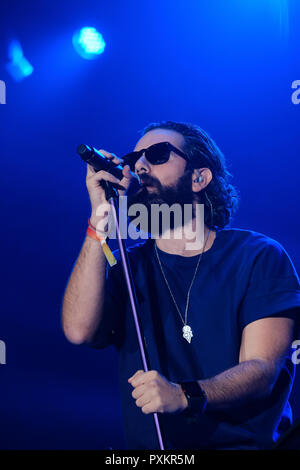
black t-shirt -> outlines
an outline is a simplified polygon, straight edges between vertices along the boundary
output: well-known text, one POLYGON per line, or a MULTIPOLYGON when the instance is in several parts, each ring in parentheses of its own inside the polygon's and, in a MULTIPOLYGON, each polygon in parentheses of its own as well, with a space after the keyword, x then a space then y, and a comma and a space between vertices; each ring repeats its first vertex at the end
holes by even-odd
MULTIPOLYGON (((161 272, 154 250, 154 240, 148 240, 129 249, 129 257, 140 308, 140 318, 151 370, 156 370, 175 383, 210 378, 238 364, 242 331, 246 325, 261 318, 273 316, 299 316, 300 299, 299 280, 290 258, 279 243, 257 232, 237 229, 223 229, 218 231, 212 247, 203 254, 191 292, 187 322, 191 327, 194 335, 190 344, 182 337, 182 320, 175 307, 161 272)), ((287 357, 286 362, 271 393, 267 398, 253 401, 246 406, 226 411, 208 411, 193 422, 181 414, 158 414, 166 449, 246 449, 269 448, 278 437, 291 423, 291 410, 288 402, 295 371, 291 358, 287 357)), ((107 279, 104 318, 92 345, 97 348, 102 348, 114 343, 119 352, 119 368, 123 415, 128 449, 159 449, 152 415, 144 415, 131 395, 132 387, 127 380, 142 366, 136 333, 120 262, 107 271, 107 279)), ((165 274, 183 317, 187 294, 199 256, 186 257, 169 254, 158 249, 165 274)))

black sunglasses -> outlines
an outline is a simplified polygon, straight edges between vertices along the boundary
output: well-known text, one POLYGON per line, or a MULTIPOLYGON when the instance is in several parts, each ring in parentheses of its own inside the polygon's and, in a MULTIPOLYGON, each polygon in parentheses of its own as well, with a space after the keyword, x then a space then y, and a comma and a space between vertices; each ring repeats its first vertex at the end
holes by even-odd
POLYGON ((176 153, 187 161, 190 161, 189 157, 183 152, 168 142, 159 142, 161 143, 154 144, 146 149, 141 149, 141 150, 129 153, 122 157, 125 165, 129 165, 130 169, 134 172, 136 163, 144 153, 146 158, 151 164, 156 165, 166 163, 169 159, 171 151, 176 153))

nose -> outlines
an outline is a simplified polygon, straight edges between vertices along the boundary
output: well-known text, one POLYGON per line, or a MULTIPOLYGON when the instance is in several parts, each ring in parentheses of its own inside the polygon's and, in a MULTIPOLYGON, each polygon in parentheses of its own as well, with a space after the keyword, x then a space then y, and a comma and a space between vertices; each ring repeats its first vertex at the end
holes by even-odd
POLYGON ((137 160, 137 161, 135 164, 135 172, 139 175, 142 173, 149 173, 150 169, 150 167, 149 163, 146 158, 144 154, 137 160))

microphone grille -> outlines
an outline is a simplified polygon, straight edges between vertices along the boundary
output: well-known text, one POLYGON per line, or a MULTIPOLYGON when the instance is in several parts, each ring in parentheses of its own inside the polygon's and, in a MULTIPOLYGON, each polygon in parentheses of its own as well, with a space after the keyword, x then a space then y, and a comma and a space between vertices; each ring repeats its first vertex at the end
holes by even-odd
POLYGON ((86 145, 84 144, 80 144, 77 148, 77 152, 79 155, 83 155, 88 151, 91 149, 86 145))

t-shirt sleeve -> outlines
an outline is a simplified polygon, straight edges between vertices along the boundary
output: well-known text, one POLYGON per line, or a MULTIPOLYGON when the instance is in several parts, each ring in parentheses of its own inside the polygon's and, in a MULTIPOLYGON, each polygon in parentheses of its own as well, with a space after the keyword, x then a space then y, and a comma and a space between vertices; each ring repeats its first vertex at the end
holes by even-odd
POLYGON ((120 337, 122 330, 122 326, 124 307, 124 288, 122 283, 123 279, 123 273, 118 249, 113 253, 117 260, 117 264, 111 267, 107 263, 106 275, 105 293, 103 311, 103 316, 98 328, 92 340, 88 345, 94 348, 102 349, 113 344, 117 346, 117 345, 121 338, 120 337))
POLYGON ((241 330, 248 324, 259 319, 272 316, 273 317, 281 315, 294 318, 297 330, 299 329, 300 309, 300 291, 299 278, 290 258, 282 246, 274 240, 268 239, 255 258, 252 268, 247 289, 240 308, 239 314, 239 318, 241 330))

